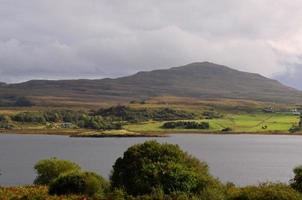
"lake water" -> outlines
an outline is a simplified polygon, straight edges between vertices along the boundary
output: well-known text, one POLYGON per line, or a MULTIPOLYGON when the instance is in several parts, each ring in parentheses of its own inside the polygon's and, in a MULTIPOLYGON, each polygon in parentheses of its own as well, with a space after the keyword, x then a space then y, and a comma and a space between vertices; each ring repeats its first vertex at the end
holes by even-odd
MULTIPOLYGON (((231 181, 239 185, 255 184, 265 181, 276 181, 287 182, 293 176, 292 169, 296 166, 302 163, 302 137, 298 136, 285 136, 243 135, 217 135, 180 134, 165 138, 153 138, 161 142, 166 142, 180 145, 184 149, 198 158, 207 162, 213 175, 220 178, 223 181, 231 181)), ((2 175, 0 175, 0 186, 32 184, 35 174, 33 170, 33 166, 38 160, 53 157, 71 160, 81 165, 84 169, 95 171, 107 177, 109 176, 114 161, 131 145, 152 139, 152 138, 73 138, 62 136, 52 136, 30 135, 0 134, 0 170, 2 175)))

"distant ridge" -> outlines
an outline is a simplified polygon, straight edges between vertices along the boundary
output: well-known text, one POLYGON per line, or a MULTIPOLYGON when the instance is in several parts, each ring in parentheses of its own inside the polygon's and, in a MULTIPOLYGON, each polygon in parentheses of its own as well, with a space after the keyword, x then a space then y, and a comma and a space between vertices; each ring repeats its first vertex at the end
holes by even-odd
POLYGON ((84 79, 78 80, 61 80, 57 81, 43 80, 34 80, 16 84, 0 84, 0 98, 7 98, 13 96, 28 96, 34 99, 40 99, 44 97, 53 97, 72 100, 83 101, 118 100, 124 100, 141 99, 158 96, 174 96, 204 98, 219 98, 242 99, 274 102, 295 103, 302 103, 302 92, 286 86, 275 80, 270 79, 255 73, 249 73, 236 70, 229 67, 208 62, 199 62, 168 69, 157 70, 145 72, 139 72, 133 75, 114 79, 106 78, 107 79, 89 80, 84 79))

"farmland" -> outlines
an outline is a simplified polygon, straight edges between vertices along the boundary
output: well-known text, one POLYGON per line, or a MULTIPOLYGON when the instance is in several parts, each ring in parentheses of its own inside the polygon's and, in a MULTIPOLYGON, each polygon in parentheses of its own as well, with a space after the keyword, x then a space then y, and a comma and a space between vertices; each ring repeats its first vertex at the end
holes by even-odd
POLYGON ((199 119, 193 121, 202 122, 207 122, 210 124, 210 128, 208 130, 190 129, 171 129, 167 130, 162 128, 164 122, 155 122, 153 121, 136 124, 133 124, 125 126, 125 130, 140 132, 216 132, 220 132, 224 129, 229 128, 232 132, 239 133, 287 133, 290 128, 295 125, 299 122, 299 116, 289 114, 277 113, 271 113, 267 114, 263 113, 255 113, 253 114, 227 114, 221 118, 215 119, 199 119))

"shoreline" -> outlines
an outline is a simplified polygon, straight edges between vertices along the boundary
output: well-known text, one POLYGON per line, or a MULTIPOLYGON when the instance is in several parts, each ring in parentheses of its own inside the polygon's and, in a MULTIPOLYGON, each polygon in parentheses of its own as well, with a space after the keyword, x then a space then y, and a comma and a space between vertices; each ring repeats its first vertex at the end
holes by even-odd
POLYGON ((112 138, 116 137, 120 138, 125 137, 167 137, 174 134, 183 134, 181 135, 189 134, 204 135, 202 134, 215 135, 279 135, 298 136, 302 136, 301 132, 294 133, 284 132, 237 132, 231 131, 233 132, 211 131, 187 131, 189 132, 180 131, 154 132, 147 132, 123 133, 119 134, 115 133, 104 133, 91 130, 81 129, 68 129, 64 130, 58 129, 15 129, 0 129, 0 134, 9 134, 32 135, 52 135, 67 136, 77 138, 108 138, 112 137, 112 138))
POLYGON ((0 129, 0 135, 3 134, 9 134, 30 135, 39 135, 52 136, 50 135, 57 136, 66 136, 76 138, 110 138, 119 137, 117 138, 128 137, 168 137, 169 135, 170 134, 160 133, 130 133, 132 132, 126 133, 104 133, 87 129, 68 129, 64 130, 58 129, 48 129, 50 130, 44 129, 0 129))
POLYGON ((98 134, 100 135, 96 134, 95 135, 91 134, 93 135, 71 135, 68 137, 77 138, 139 138, 139 137, 143 138, 152 137, 169 137, 169 135, 167 134, 123 134, 117 135, 119 134, 102 134, 104 135, 98 134))
POLYGON ((289 132, 277 132, 279 131, 271 132, 249 132, 237 131, 239 132, 233 131, 228 132, 218 131, 199 131, 201 132, 195 131, 187 131, 189 132, 179 131, 159 132, 153 131, 155 132, 149 131, 151 132, 144 132, 144 131, 140 133, 153 134, 169 134, 167 135, 176 134, 195 134, 200 135, 204 134, 213 135, 287 135, 292 136, 290 135, 297 136, 302 136, 302 132, 291 133, 289 132))

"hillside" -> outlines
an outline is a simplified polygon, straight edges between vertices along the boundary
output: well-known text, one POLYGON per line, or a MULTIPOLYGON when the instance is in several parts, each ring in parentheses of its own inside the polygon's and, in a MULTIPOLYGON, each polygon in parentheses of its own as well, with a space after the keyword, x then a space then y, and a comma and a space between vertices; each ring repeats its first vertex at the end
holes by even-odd
POLYGON ((146 72, 139 72, 133 75, 114 79, 82 80, 61 80, 57 81, 43 80, 34 80, 17 84, 0 84, 0 98, 5 101, 22 96, 26 96, 40 103, 46 100, 54 102, 64 101, 67 102, 77 101, 81 102, 108 101, 124 101, 144 99, 157 96, 173 96, 203 98, 218 98, 241 99, 278 102, 302 103, 302 92, 283 85, 277 81, 262 76, 258 74, 243 72, 232 69, 228 67, 207 62, 189 64, 184 66, 146 72))

